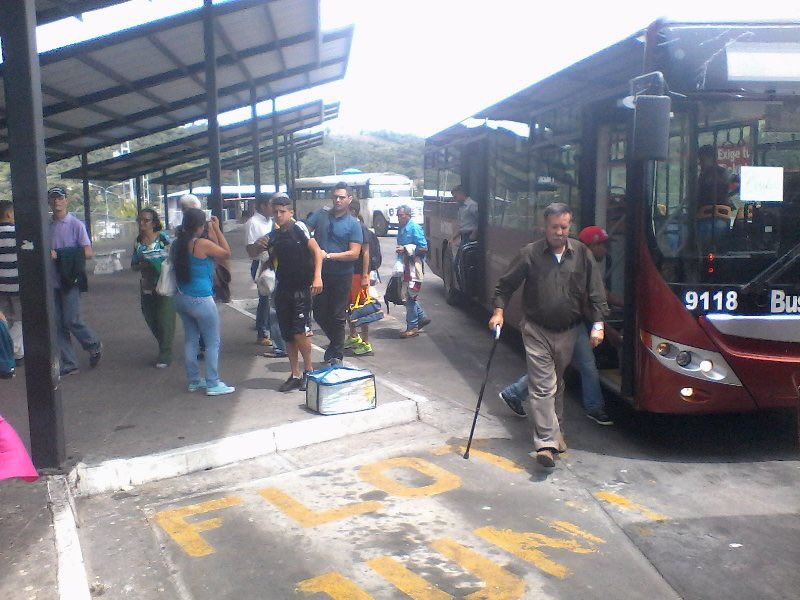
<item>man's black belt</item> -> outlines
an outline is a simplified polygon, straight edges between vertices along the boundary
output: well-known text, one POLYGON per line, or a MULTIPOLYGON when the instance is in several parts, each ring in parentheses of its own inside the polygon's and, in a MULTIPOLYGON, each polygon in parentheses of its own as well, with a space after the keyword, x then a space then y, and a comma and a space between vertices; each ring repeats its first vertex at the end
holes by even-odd
POLYGON ((540 323, 536 323, 540 327, 552 333, 562 333, 570 330, 578 325, 583 321, 577 320, 571 324, 564 327, 558 328, 554 328, 540 323))

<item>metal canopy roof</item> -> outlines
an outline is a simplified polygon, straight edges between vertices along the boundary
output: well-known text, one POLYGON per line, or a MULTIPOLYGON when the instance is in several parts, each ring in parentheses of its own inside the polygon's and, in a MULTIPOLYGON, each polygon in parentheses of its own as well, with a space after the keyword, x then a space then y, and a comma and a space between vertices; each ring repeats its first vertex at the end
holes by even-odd
MULTIPOLYGON (((208 178, 208 163, 177 172, 150 178, 150 184, 180 185, 202 180, 208 178)), ((288 152, 301 152, 322 145, 324 141, 324 132, 319 132, 295 137, 292 144, 281 142, 278 146, 278 157, 282 157, 288 152)), ((234 170, 252 166, 252 152, 248 151, 233 156, 225 158, 220 161, 222 170, 234 170)), ((273 161, 274 157, 273 148, 271 144, 260 149, 260 155, 263 162, 273 161)))
POLYGON ((35 7, 37 24, 41 25, 47 23, 74 16, 78 17, 82 14, 88 12, 98 9, 126 2, 128 0, 35 0, 35 7))
MULTIPOLYGON (((206 117, 205 73, 202 8, 100 38, 40 54, 47 161, 57 160, 173 127, 206 117)), ((319 34, 319 0, 232 0, 214 7, 217 59, 218 109, 220 113, 250 105, 250 88, 256 90, 256 101, 261 101, 340 79, 344 76, 354 29, 350 27, 319 34)), ((5 92, 0 90, 0 160, 7 160, 8 148, 5 92)), ((5 73, 0 64, 0 78, 5 73)))
POLYGON ((644 32, 639 32, 622 41, 599 52, 525 89, 474 115, 477 119, 505 120, 528 123, 533 115, 556 106, 567 106, 577 101, 583 102, 586 98, 601 99, 621 94, 627 95, 631 78, 642 73, 644 45, 640 38, 644 32))
MULTIPOLYGON (((89 179, 104 181, 121 181, 208 157, 208 131, 203 131, 194 134, 88 165, 84 175, 89 179)), ((285 135, 320 125, 324 121, 338 117, 339 102, 326 105, 320 100, 278 112, 276 122, 279 135, 285 135)), ((242 147, 248 147, 252 144, 251 119, 219 127, 220 151, 225 152, 242 147)), ((258 116, 259 141, 262 143, 273 136, 273 114, 258 116)), ((61 173, 63 179, 82 179, 85 171, 81 166, 61 173)))

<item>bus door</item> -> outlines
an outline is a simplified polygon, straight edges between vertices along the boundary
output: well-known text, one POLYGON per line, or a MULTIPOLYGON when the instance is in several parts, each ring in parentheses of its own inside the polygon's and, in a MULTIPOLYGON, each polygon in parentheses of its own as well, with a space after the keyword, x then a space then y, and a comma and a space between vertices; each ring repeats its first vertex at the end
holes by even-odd
POLYGON ((622 351, 623 319, 622 300, 625 296, 625 282, 631 279, 626 277, 625 264, 626 226, 625 222, 626 204, 626 167, 625 158, 627 127, 620 123, 607 123, 599 126, 597 134, 597 154, 594 199, 595 197, 593 223, 605 228, 610 238, 604 266, 606 289, 611 313, 606 323, 606 340, 595 351, 595 357, 605 385, 618 392, 622 389, 620 363, 622 351))

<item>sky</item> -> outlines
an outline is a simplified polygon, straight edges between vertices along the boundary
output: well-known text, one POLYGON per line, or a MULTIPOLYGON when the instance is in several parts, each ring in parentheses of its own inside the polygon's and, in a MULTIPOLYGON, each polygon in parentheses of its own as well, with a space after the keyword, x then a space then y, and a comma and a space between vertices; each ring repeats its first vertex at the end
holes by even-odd
MULTIPOLYGON (((355 133, 362 131, 387 130, 426 137, 454 124, 553 73, 646 27, 651 21, 663 16, 676 20, 763 19, 798 18, 790 3, 737 3, 714 0, 671 0, 668 14, 661 14, 667 4, 627 0, 585 3, 532 0, 321 0, 322 26, 326 30, 354 23, 355 30, 346 79, 278 100, 278 110, 322 97, 325 102, 340 101, 340 118, 325 124, 332 132, 355 133)), ((71 19, 37 28, 39 50, 44 50, 203 5, 201 0, 134 0, 125 4, 85 15, 83 22, 71 19)))

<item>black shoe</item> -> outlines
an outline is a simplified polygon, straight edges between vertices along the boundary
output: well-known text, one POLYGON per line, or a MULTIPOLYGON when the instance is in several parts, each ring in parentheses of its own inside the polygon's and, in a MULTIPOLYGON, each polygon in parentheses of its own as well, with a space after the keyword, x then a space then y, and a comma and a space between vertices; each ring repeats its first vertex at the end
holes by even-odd
POLYGON ((513 412, 517 415, 521 417, 525 417, 526 413, 520 401, 516 399, 507 396, 501 391, 499 394, 499 396, 513 412))
POLYGON ((593 413, 587 413, 586 416, 590 419, 601 425, 605 425, 607 426, 614 425, 614 422, 610 418, 602 409, 598 411, 593 413))
POLYGON ((74 368, 62 370, 60 373, 60 377, 64 377, 72 375, 79 373, 79 369, 75 366, 74 368))
POLYGON ((417 329, 421 329, 430 324, 431 323, 431 319, 426 317, 427 318, 424 318, 419 321, 417 329))
POLYGON ((0 379, 10 379, 14 377, 15 375, 15 370, 13 367, 11 370, 7 371, 0 371, 0 379))
POLYGON ((95 350, 90 353, 89 362, 90 367, 92 368, 96 367, 99 363, 101 359, 102 353, 102 343, 95 350))
POLYGON ((303 385, 303 379, 300 377, 296 377, 292 375, 279 387, 279 392, 288 392, 293 390, 298 389, 303 385))

